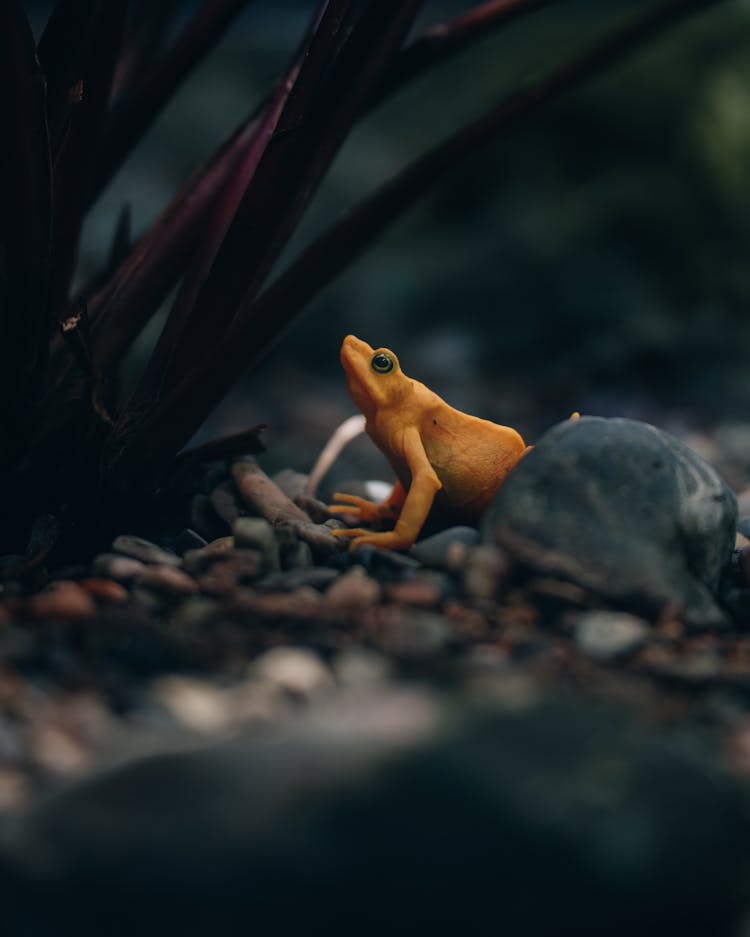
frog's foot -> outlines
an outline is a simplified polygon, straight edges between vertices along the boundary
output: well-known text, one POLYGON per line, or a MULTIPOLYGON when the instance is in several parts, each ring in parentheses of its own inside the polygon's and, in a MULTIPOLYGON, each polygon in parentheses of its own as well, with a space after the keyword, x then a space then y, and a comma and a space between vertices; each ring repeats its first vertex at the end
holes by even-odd
POLYGON ((372 546, 385 549, 402 550, 408 549, 414 544, 414 539, 398 534, 394 531, 378 532, 369 531, 362 528, 332 530, 333 536, 348 538, 353 538, 350 545, 350 551, 362 546, 372 546))
POLYGON ((334 500, 342 503, 327 506, 329 511, 332 514, 353 516, 362 523, 369 524, 380 524, 384 522, 395 520, 398 512, 392 507, 386 504, 378 504, 357 496, 339 493, 333 495, 334 500))

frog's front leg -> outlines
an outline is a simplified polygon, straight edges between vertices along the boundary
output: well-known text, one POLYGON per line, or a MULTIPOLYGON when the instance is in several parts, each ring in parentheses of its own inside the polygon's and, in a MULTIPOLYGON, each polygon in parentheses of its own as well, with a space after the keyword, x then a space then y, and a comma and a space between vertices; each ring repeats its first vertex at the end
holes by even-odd
POLYGON ((350 530, 333 531, 336 536, 352 537, 351 550, 360 546, 369 545, 389 549, 409 549, 417 538, 433 504, 435 496, 442 486, 424 451, 418 432, 414 431, 404 435, 404 458, 411 472, 411 483, 396 524, 392 531, 384 532, 373 532, 358 528, 350 530))

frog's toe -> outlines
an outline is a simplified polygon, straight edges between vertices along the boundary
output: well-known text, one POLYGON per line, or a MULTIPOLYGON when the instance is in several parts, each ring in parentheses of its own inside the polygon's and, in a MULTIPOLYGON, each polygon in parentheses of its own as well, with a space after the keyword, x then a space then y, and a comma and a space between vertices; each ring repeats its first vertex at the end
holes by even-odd
POLYGON ((351 537, 355 538, 363 536, 370 532, 362 528, 346 528, 342 529, 335 529, 331 531, 334 537, 348 538, 351 537))
POLYGON ((332 504, 326 506, 329 513, 336 515, 344 515, 359 516, 359 509, 353 506, 338 504, 332 504))

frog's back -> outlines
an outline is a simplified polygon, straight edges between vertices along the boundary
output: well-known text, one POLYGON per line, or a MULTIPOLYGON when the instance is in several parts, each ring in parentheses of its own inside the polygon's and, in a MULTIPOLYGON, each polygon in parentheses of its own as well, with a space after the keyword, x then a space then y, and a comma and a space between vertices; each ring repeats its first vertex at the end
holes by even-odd
POLYGON ((421 428, 422 441, 428 458, 443 486, 435 503, 441 502, 457 517, 476 521, 488 505, 498 488, 526 450, 526 446, 520 434, 514 429, 463 413, 449 406, 437 398, 439 405, 426 409, 421 428))

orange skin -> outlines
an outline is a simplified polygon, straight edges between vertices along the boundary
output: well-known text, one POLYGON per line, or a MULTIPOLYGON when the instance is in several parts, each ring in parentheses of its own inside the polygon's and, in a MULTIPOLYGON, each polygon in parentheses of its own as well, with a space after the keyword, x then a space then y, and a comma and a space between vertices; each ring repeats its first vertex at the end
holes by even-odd
POLYGON ((394 352, 384 348, 375 349, 350 334, 342 343, 341 358, 351 398, 366 418, 366 431, 391 464, 397 478, 393 491, 382 505, 355 496, 337 493, 332 497, 339 503, 329 507, 330 513, 351 515, 367 525, 396 520, 393 530, 383 532, 357 528, 333 531, 336 536, 352 538, 351 548, 367 545, 393 549, 407 549, 413 545, 434 505, 456 522, 476 522, 488 506, 499 487, 527 450, 524 440, 514 429, 465 414, 451 407, 425 386, 403 374, 394 352))

